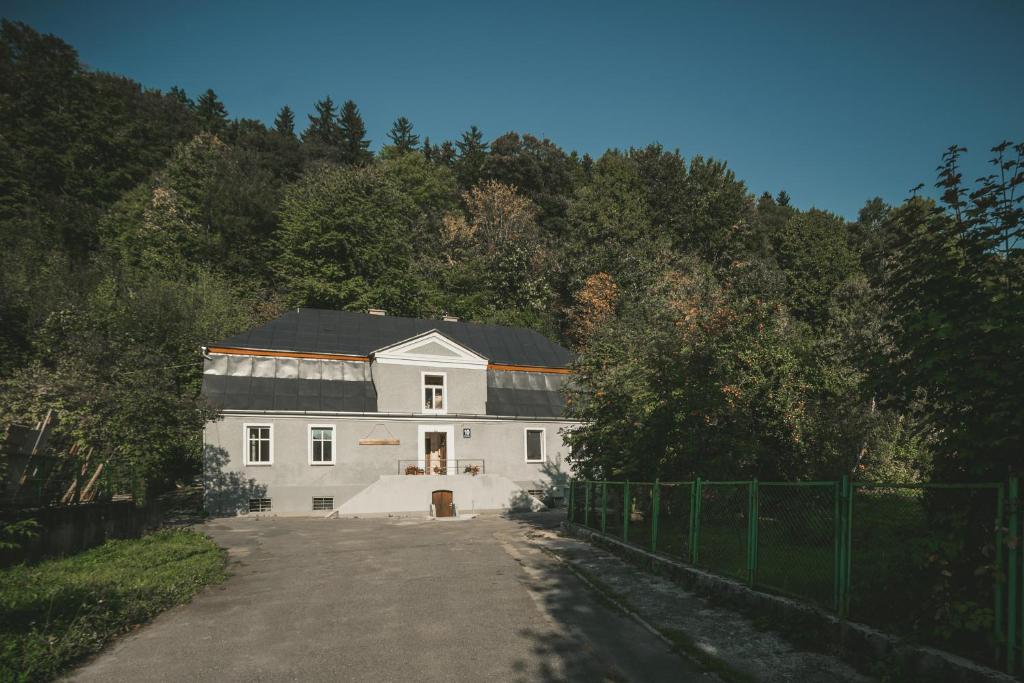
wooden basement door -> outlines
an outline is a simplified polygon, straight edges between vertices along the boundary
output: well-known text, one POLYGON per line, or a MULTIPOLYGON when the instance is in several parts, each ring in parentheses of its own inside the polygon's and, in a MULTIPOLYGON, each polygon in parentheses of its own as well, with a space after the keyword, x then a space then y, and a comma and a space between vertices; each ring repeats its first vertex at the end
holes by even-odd
POLYGON ((451 490, 437 490, 432 492, 432 501, 436 517, 449 517, 453 516, 453 495, 451 490))

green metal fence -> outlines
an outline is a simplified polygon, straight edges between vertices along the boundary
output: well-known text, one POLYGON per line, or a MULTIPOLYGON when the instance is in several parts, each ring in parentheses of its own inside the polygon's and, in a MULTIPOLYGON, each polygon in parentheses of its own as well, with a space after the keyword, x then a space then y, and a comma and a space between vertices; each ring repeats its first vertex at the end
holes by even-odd
POLYGON ((1003 483, 955 484, 900 484, 856 483, 844 478, 839 481, 791 482, 723 481, 661 482, 612 482, 572 481, 570 488, 570 520, 621 541, 742 581, 753 587, 809 601, 838 614, 928 643, 1015 673, 1022 669, 1024 574, 1018 549, 1022 521, 1017 509, 1019 485, 1015 478, 1003 483))

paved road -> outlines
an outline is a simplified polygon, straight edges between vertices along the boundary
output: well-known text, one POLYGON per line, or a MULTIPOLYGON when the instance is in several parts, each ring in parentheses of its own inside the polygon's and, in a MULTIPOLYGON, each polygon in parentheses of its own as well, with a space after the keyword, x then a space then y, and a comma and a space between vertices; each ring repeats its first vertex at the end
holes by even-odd
POLYGON ((217 520, 200 527, 230 551, 232 578, 200 595, 192 603, 173 609, 109 648, 70 676, 74 681, 557 681, 713 681, 643 628, 610 607, 528 538, 530 534, 559 520, 552 512, 521 518, 484 517, 455 522, 371 519, 338 520, 286 518, 217 520))

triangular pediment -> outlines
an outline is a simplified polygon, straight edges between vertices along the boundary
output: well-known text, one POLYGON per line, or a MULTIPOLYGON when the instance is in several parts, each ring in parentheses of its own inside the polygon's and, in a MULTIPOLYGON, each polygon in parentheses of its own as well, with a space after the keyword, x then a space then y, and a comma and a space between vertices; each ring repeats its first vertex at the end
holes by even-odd
POLYGON ((376 362, 400 364, 478 368, 486 368, 488 360, 470 349, 456 342, 436 330, 432 330, 376 350, 371 355, 376 362))

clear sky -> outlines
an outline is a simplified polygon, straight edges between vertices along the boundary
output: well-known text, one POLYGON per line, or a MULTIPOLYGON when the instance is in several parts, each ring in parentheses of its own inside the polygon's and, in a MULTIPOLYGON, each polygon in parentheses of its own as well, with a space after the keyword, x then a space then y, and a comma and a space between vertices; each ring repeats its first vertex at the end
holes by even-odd
POLYGON ((488 140, 510 129, 548 137, 565 149, 599 155, 605 148, 639 146, 656 141, 690 156, 700 154, 725 159, 754 192, 788 190, 797 206, 827 208, 852 218, 870 196, 899 202, 918 181, 931 184, 943 150, 954 142, 970 148, 971 178, 983 172, 989 149, 1003 139, 1024 140, 1024 2, 1018 0, 794 2, 711 0, 702 3, 557 0, 498 2, 310 2, 303 0, 233 2, 0 0, 0 15, 58 35, 77 48, 83 61, 93 68, 124 74, 152 87, 182 86, 193 96, 212 86, 232 115, 270 121, 284 103, 304 115, 324 95, 358 102, 376 148, 397 116, 403 115, 434 142, 456 137, 472 123, 482 128, 488 140))

